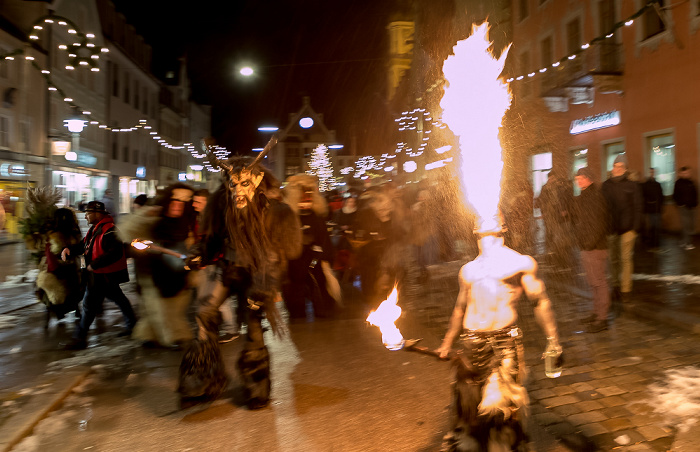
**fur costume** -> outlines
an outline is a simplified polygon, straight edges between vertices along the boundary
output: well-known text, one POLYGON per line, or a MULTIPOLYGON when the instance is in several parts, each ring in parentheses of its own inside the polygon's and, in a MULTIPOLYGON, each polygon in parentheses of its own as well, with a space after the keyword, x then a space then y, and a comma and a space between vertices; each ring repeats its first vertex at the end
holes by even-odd
POLYGON ((289 261, 288 272, 290 276, 284 288, 285 303, 292 318, 306 318, 306 298, 312 301, 315 317, 328 317, 333 313, 336 303, 341 304, 340 286, 330 266, 334 256, 333 249, 326 223, 328 212, 328 204, 318 190, 318 181, 315 176, 299 174, 288 177, 284 192, 285 200, 299 217, 302 229, 303 250, 300 258, 289 261))
MULTIPOLYGON (((79 261, 75 259, 69 259, 65 262, 60 259, 61 251, 66 247, 79 243, 81 239, 79 231, 69 234, 57 231, 49 231, 45 236, 45 252, 39 264, 39 273, 36 280, 37 293, 38 299, 46 305, 47 313, 45 327, 48 327, 52 313, 58 319, 62 319, 68 312, 75 311, 77 317, 80 317, 79 305, 84 293, 84 287, 81 281, 81 271, 79 261)), ((67 209, 60 209, 59 214, 63 213, 72 218, 76 225, 75 215, 67 209)))
MULTIPOLYGON (((155 343, 168 347, 189 341, 193 337, 191 325, 187 320, 186 313, 191 301, 191 293, 187 289, 189 275, 182 259, 165 254, 134 250, 131 254, 134 258, 138 282, 141 292, 140 316, 131 337, 151 344, 155 343)), ((120 238, 124 243, 131 243, 133 239, 150 240, 157 245, 180 252, 185 254, 194 222, 194 212, 191 206, 192 189, 183 184, 174 184, 167 189, 160 200, 155 201, 161 205, 142 208, 122 219, 119 230, 120 238), (184 203, 180 217, 170 218, 166 214, 171 201, 179 201, 184 203)))
POLYGON ((452 389, 453 393, 453 400, 451 408, 451 431, 444 439, 442 451, 475 452, 490 450, 517 451, 527 451, 527 436, 525 432, 525 423, 529 401, 523 382, 525 373, 521 330, 516 325, 499 330, 486 332, 478 331, 466 331, 462 338, 463 352, 454 360, 452 389), (502 448, 495 450, 496 445, 502 448))
POLYGON ((275 305, 288 260, 297 257, 301 250, 301 238, 298 220, 288 205, 271 197, 279 184, 269 172, 248 158, 235 157, 223 162, 217 161, 216 165, 222 168, 222 184, 208 201, 202 224, 204 236, 194 258, 190 259, 190 266, 201 260, 202 265, 217 264, 217 280, 211 296, 200 301, 198 316, 200 331, 198 337, 183 358, 180 368, 180 386, 181 406, 203 399, 215 398, 225 387, 224 368, 217 340, 220 315, 219 307, 231 293, 247 293, 246 298, 238 301, 246 304, 247 332, 242 352, 237 363, 247 406, 251 409, 262 408, 269 403, 271 386, 268 351, 263 339, 262 318, 267 318, 274 333, 282 336, 286 330, 275 305))

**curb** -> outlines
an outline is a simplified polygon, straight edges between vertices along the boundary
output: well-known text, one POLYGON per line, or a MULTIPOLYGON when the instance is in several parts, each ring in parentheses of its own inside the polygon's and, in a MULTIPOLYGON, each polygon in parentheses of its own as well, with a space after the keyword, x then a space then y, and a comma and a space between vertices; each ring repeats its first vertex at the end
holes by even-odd
MULTIPOLYGON (((88 375, 92 372, 91 368, 80 370, 77 374, 67 378, 69 383, 51 394, 51 399, 47 402, 46 398, 40 396, 35 400, 30 401, 22 410, 21 414, 14 416, 4 425, 0 429, 0 449, 1 452, 9 452, 26 437, 31 434, 36 425, 46 417, 53 411, 60 407, 64 400, 70 395, 74 388, 84 381, 88 375)), ((64 382, 59 379, 57 383, 60 384, 64 382)))

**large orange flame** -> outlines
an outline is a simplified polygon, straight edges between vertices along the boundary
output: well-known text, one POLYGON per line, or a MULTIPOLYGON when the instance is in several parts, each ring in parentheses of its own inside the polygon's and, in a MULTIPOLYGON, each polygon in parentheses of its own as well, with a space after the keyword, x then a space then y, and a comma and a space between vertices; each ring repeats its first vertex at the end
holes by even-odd
POLYGON ((386 300, 382 302, 376 311, 372 311, 367 318, 367 322, 380 328, 383 343, 389 350, 400 350, 404 345, 403 337, 395 324, 402 312, 401 308, 397 305, 398 301, 398 291, 396 285, 386 300))
POLYGON ((500 223, 497 218, 500 193, 501 174, 503 165, 501 148, 498 135, 504 113, 509 108, 512 97, 507 83, 499 79, 509 49, 505 50, 499 59, 495 59, 488 50, 490 43, 486 36, 489 24, 485 23, 478 27, 474 27, 470 37, 457 43, 453 49, 454 54, 447 58, 443 66, 443 73, 446 80, 445 92, 441 102, 443 113, 442 119, 459 139, 462 157, 460 175, 467 201, 473 208, 478 217, 478 227, 480 231, 500 231, 500 223))

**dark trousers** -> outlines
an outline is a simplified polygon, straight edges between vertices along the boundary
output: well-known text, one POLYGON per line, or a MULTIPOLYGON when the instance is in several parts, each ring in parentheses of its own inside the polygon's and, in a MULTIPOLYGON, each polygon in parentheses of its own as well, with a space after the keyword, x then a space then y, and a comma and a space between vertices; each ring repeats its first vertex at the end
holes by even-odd
POLYGON ((128 299, 122 291, 118 283, 111 282, 107 275, 90 272, 85 296, 83 300, 83 314, 76 333, 77 339, 86 339, 89 329, 96 316, 101 310, 104 299, 107 298, 115 303, 120 309, 125 318, 127 329, 133 329, 136 322, 136 317, 132 307, 128 299))

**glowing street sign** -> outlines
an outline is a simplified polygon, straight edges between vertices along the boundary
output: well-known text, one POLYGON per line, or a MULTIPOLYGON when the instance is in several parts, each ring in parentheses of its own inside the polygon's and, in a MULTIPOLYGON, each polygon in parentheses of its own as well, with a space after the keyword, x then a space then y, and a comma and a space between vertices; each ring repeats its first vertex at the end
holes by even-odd
POLYGON ((570 134, 578 134, 594 130, 615 126, 620 124, 620 112, 615 110, 610 112, 589 116, 585 118, 572 121, 570 128, 570 134))

